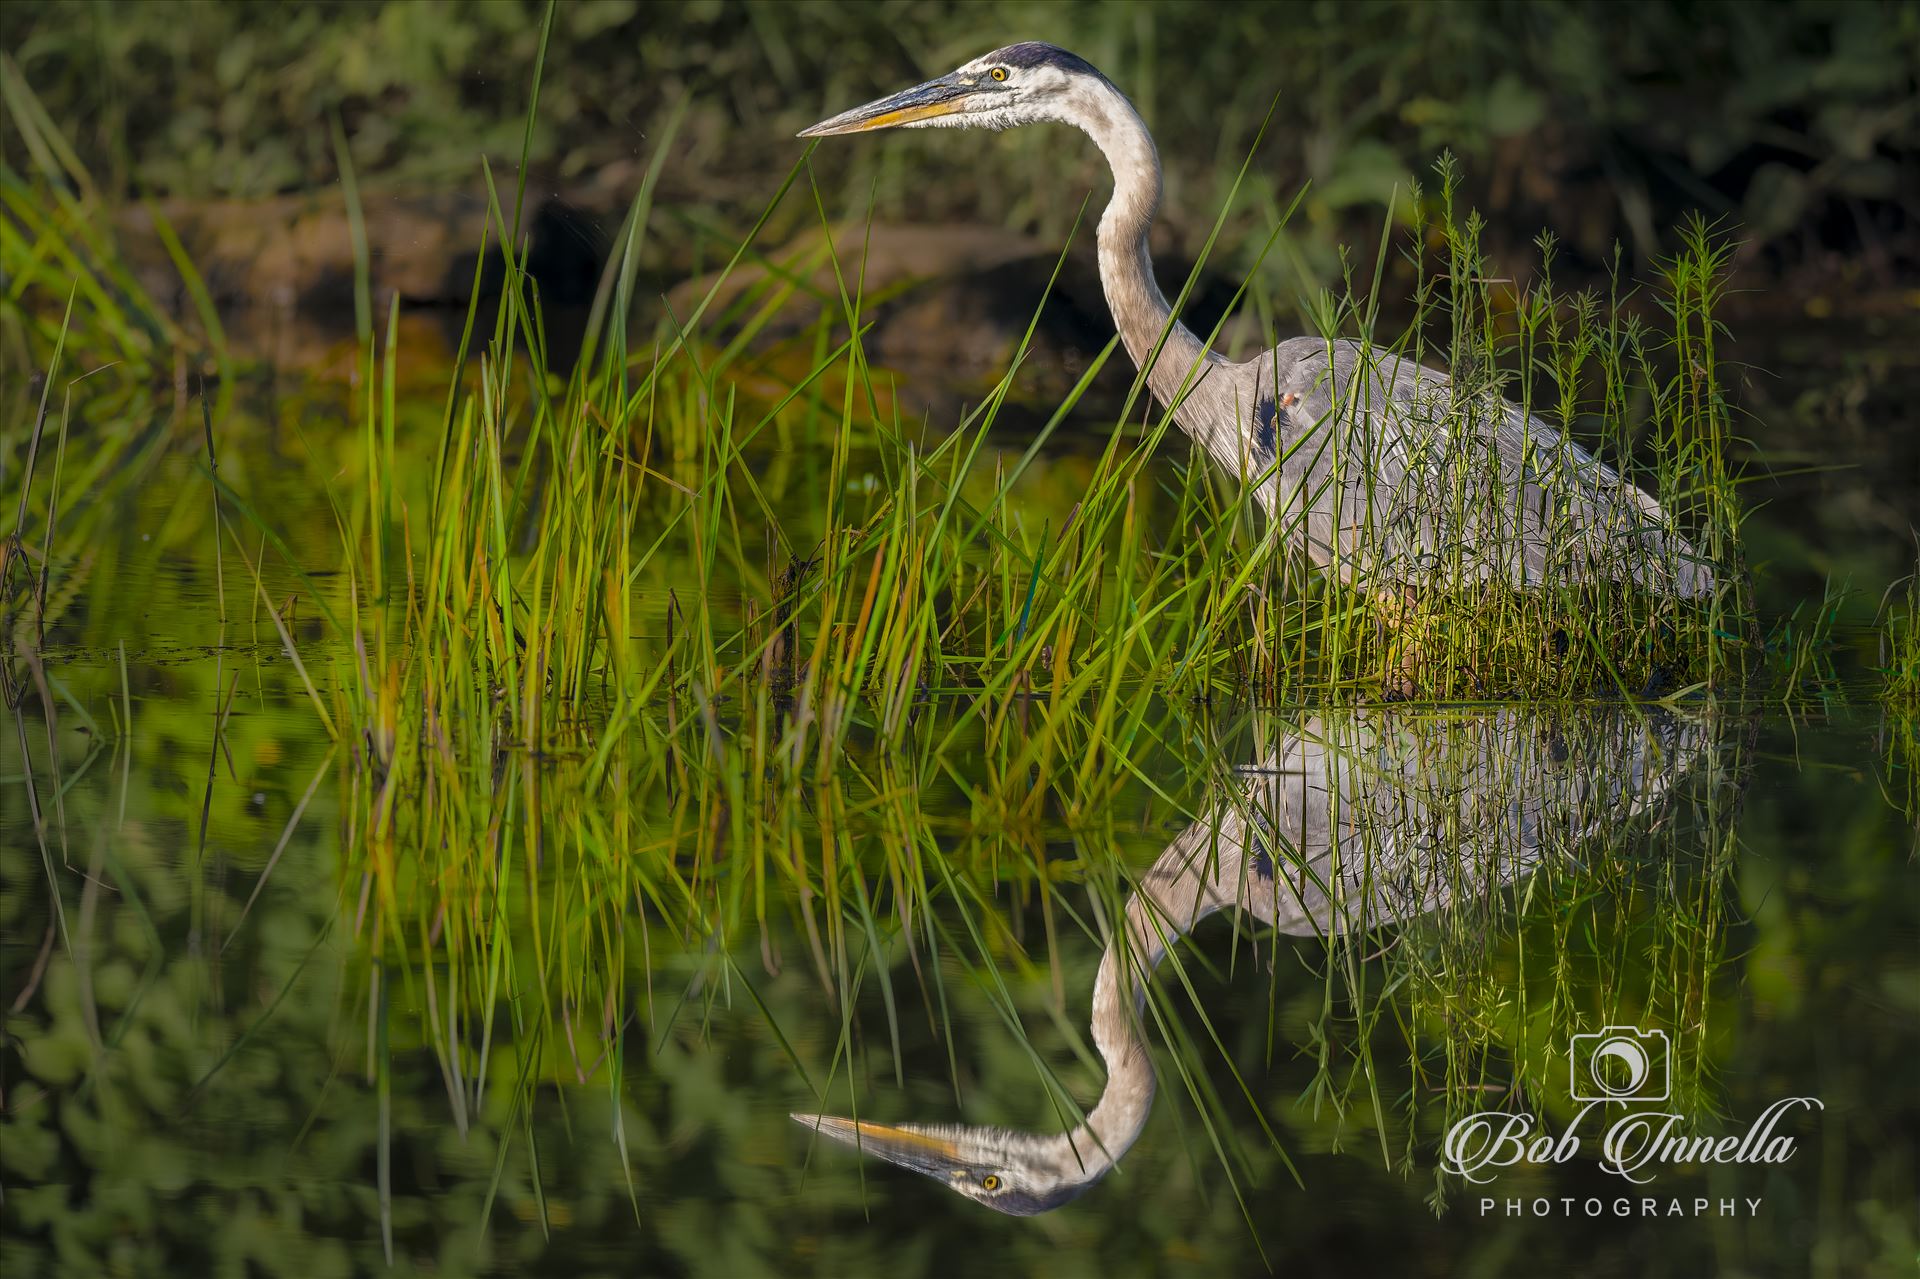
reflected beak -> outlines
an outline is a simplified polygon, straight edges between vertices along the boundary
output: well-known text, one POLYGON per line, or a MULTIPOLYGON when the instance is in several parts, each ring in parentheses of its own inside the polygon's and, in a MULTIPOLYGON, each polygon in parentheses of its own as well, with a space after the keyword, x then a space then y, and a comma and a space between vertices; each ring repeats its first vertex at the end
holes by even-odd
POLYGON ((940 78, 839 114, 800 132, 797 136, 804 138, 864 132, 901 126, 962 111, 967 99, 979 89, 978 85, 966 83, 949 76, 940 78))
POLYGON ((942 1177, 961 1162, 957 1145, 952 1139, 911 1126, 894 1126, 823 1115, 792 1113, 792 1120, 817 1133, 856 1148, 869 1155, 923 1174, 942 1177))

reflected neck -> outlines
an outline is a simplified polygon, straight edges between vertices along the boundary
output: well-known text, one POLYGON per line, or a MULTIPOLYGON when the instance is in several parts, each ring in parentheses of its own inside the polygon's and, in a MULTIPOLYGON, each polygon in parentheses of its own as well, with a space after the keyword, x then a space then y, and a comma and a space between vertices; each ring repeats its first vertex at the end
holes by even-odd
POLYGON ((1225 904, 1204 873, 1210 869, 1197 851, 1207 846, 1198 836, 1212 833, 1202 824, 1177 841, 1161 864, 1130 898, 1125 909, 1127 939, 1114 938, 1104 954, 1095 983, 1091 1022, 1094 1041, 1109 1075, 1101 1097, 1082 1125, 1063 1137, 1090 1180, 1105 1174, 1137 1139, 1150 1115, 1156 1083, 1148 1047, 1139 1027, 1148 981, 1168 953, 1168 945, 1225 904))

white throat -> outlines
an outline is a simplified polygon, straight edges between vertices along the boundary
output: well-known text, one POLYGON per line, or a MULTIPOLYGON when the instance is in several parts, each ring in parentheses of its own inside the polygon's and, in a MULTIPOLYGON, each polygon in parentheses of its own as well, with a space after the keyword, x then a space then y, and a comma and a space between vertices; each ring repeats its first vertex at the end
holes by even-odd
POLYGON ((1172 404, 1184 384, 1189 395, 1199 379, 1195 367, 1215 358, 1183 324, 1171 324, 1172 310, 1154 276, 1148 238, 1162 195, 1162 172, 1157 150, 1145 123, 1129 101, 1108 82, 1081 77, 1054 101, 1054 118, 1083 130, 1100 148, 1112 172, 1115 189, 1098 225, 1097 246, 1103 289, 1122 341, 1136 365, 1144 367, 1156 344, 1163 344, 1148 383, 1162 404, 1172 404))

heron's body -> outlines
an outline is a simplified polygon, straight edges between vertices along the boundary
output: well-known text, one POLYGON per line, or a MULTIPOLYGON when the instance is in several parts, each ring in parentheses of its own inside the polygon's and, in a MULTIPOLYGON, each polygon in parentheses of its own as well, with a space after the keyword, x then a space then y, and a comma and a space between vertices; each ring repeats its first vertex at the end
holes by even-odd
POLYGON ((1248 483, 1281 532, 1332 572, 1373 584, 1419 585, 1500 580, 1524 589, 1552 582, 1625 581, 1659 592, 1695 597, 1711 591, 1712 577, 1654 500, 1547 424, 1491 393, 1458 404, 1448 374, 1356 342, 1296 337, 1244 363, 1221 358, 1175 317, 1153 273, 1147 238, 1161 199, 1161 167, 1151 135, 1128 99, 1090 64, 1054 46, 1029 43, 1000 49, 938 80, 825 121, 806 135, 927 126, 1002 128, 1048 120, 1079 127, 1100 147, 1114 175, 1114 192, 1097 229, 1101 279, 1121 339, 1157 399, 1218 464, 1248 483))

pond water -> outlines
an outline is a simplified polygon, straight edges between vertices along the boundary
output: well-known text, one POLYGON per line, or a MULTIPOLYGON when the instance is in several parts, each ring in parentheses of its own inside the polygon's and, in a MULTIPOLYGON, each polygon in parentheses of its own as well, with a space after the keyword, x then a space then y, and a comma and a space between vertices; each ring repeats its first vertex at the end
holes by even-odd
MULTIPOLYGON (((6 1274, 444 1274, 1827 1274, 1907 1273, 1919 1245, 1920 939, 1911 720, 1876 703, 1844 625, 1826 678, 1780 696, 1659 706, 1245 706, 1144 698, 1113 752, 1098 725, 1032 756, 1046 718, 985 722, 951 689, 924 693, 907 749, 861 745, 803 780, 613 749, 475 752, 470 807, 381 779, 368 741, 332 740, 323 719, 369 659, 322 617, 351 609, 334 511, 354 483, 353 386, 292 375, 244 389, 218 423, 219 476, 249 507, 218 512, 197 433, 146 428, 199 406, 134 388, 77 448, 66 525, 85 531, 48 603, 44 640, 10 649, 14 702, 0 752, 0 993, 9 1009, 0 1066, 6 1274), (1096 974, 1173 943, 1137 1020, 1119 997, 1096 1033, 1096 974), (1144 1047, 1158 1093, 1101 1107, 1105 1050, 1135 1057, 1144 1047), (1642 1116, 1672 1113, 1672 1138, 1738 1138, 1712 1158, 1663 1158, 1642 1116), (864 1119, 864 1156, 794 1113, 864 1119), (994 1133, 900 1134, 898 1123, 996 1125, 994 1133), (402 839, 375 834, 381 811, 414 813, 402 839), (1053 1138, 1095 1115, 1064 1161, 1053 1138), (446 855, 413 864, 409 838, 446 855)), ((1899 326, 1808 338, 1794 327, 1750 342, 1752 436, 1769 467, 1748 491, 1763 613, 1786 617, 1831 574, 1881 584, 1899 573, 1920 467, 1899 326)), ((1035 523, 1068 512, 1101 444, 1068 426, 1022 481, 1035 523)), ((774 449, 759 476, 774 505, 819 489, 821 459, 774 449)), ((720 759, 748 719, 688 698, 667 713, 708 719, 720 759)), ((401 422, 438 419, 444 394, 429 377, 401 391, 401 422)), ((675 625, 664 598, 642 612, 648 627, 675 625)), ((995 435, 1019 451, 1026 417, 995 435)))

